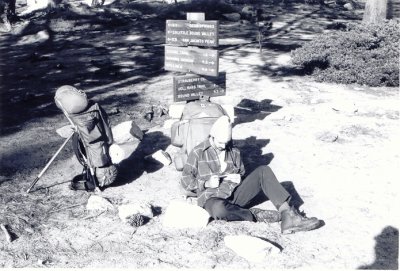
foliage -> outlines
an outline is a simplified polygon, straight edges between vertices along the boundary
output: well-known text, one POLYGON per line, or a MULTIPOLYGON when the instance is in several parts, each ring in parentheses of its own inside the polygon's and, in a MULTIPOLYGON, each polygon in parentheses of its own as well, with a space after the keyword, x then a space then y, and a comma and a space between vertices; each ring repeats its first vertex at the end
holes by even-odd
POLYGON ((292 55, 293 63, 302 67, 306 72, 315 76, 318 81, 324 81, 342 83, 354 83, 363 84, 371 86, 399 86, 399 48, 400 32, 398 26, 399 20, 391 20, 378 24, 348 24, 345 29, 330 32, 319 35, 313 40, 307 43, 302 47, 292 51, 292 55))

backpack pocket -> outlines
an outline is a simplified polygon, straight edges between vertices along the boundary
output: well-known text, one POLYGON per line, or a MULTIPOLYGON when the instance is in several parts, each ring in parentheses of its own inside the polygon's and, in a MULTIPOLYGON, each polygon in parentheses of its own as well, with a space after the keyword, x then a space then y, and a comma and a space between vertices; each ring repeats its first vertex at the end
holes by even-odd
POLYGON ((174 146, 178 147, 182 147, 184 144, 186 138, 188 125, 188 121, 177 121, 171 125, 171 144, 174 146))

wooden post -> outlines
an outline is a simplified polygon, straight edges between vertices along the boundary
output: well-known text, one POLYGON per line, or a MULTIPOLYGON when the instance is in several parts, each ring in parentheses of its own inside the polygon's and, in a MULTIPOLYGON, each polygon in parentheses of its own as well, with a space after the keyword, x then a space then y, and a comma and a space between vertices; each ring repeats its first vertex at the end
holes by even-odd
POLYGON ((196 13, 192 12, 194 13, 187 13, 187 20, 198 21, 204 21, 205 19, 205 13, 196 13))
POLYGON ((219 73, 219 55, 218 50, 209 47, 218 47, 219 22, 215 20, 205 20, 205 13, 190 12, 186 14, 187 20, 166 20, 166 40, 164 70, 186 73, 185 75, 174 76, 173 92, 174 98, 174 102, 199 99, 202 95, 206 95, 210 97, 226 95, 226 73, 219 73))

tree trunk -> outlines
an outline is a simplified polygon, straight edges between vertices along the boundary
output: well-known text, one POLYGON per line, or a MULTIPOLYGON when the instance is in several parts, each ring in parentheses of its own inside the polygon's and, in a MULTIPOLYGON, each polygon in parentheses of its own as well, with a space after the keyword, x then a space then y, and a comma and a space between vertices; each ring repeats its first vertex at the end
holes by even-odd
POLYGON ((365 10, 363 18, 363 22, 366 23, 375 24, 380 22, 386 19, 387 13, 387 0, 367 0, 365 8, 365 10))

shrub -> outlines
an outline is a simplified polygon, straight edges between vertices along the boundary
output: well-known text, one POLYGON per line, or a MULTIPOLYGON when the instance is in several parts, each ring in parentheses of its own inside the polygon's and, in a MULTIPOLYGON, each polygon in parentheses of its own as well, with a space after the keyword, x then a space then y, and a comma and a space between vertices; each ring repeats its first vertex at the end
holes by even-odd
POLYGON ((300 48, 292 51, 292 55, 293 63, 304 68, 305 72, 314 75, 318 81, 322 81, 342 83, 354 83, 363 84, 371 86, 399 86, 399 47, 400 33, 398 25, 399 20, 389 20, 378 25, 354 24, 347 24, 344 29, 322 34, 317 37, 300 48))

